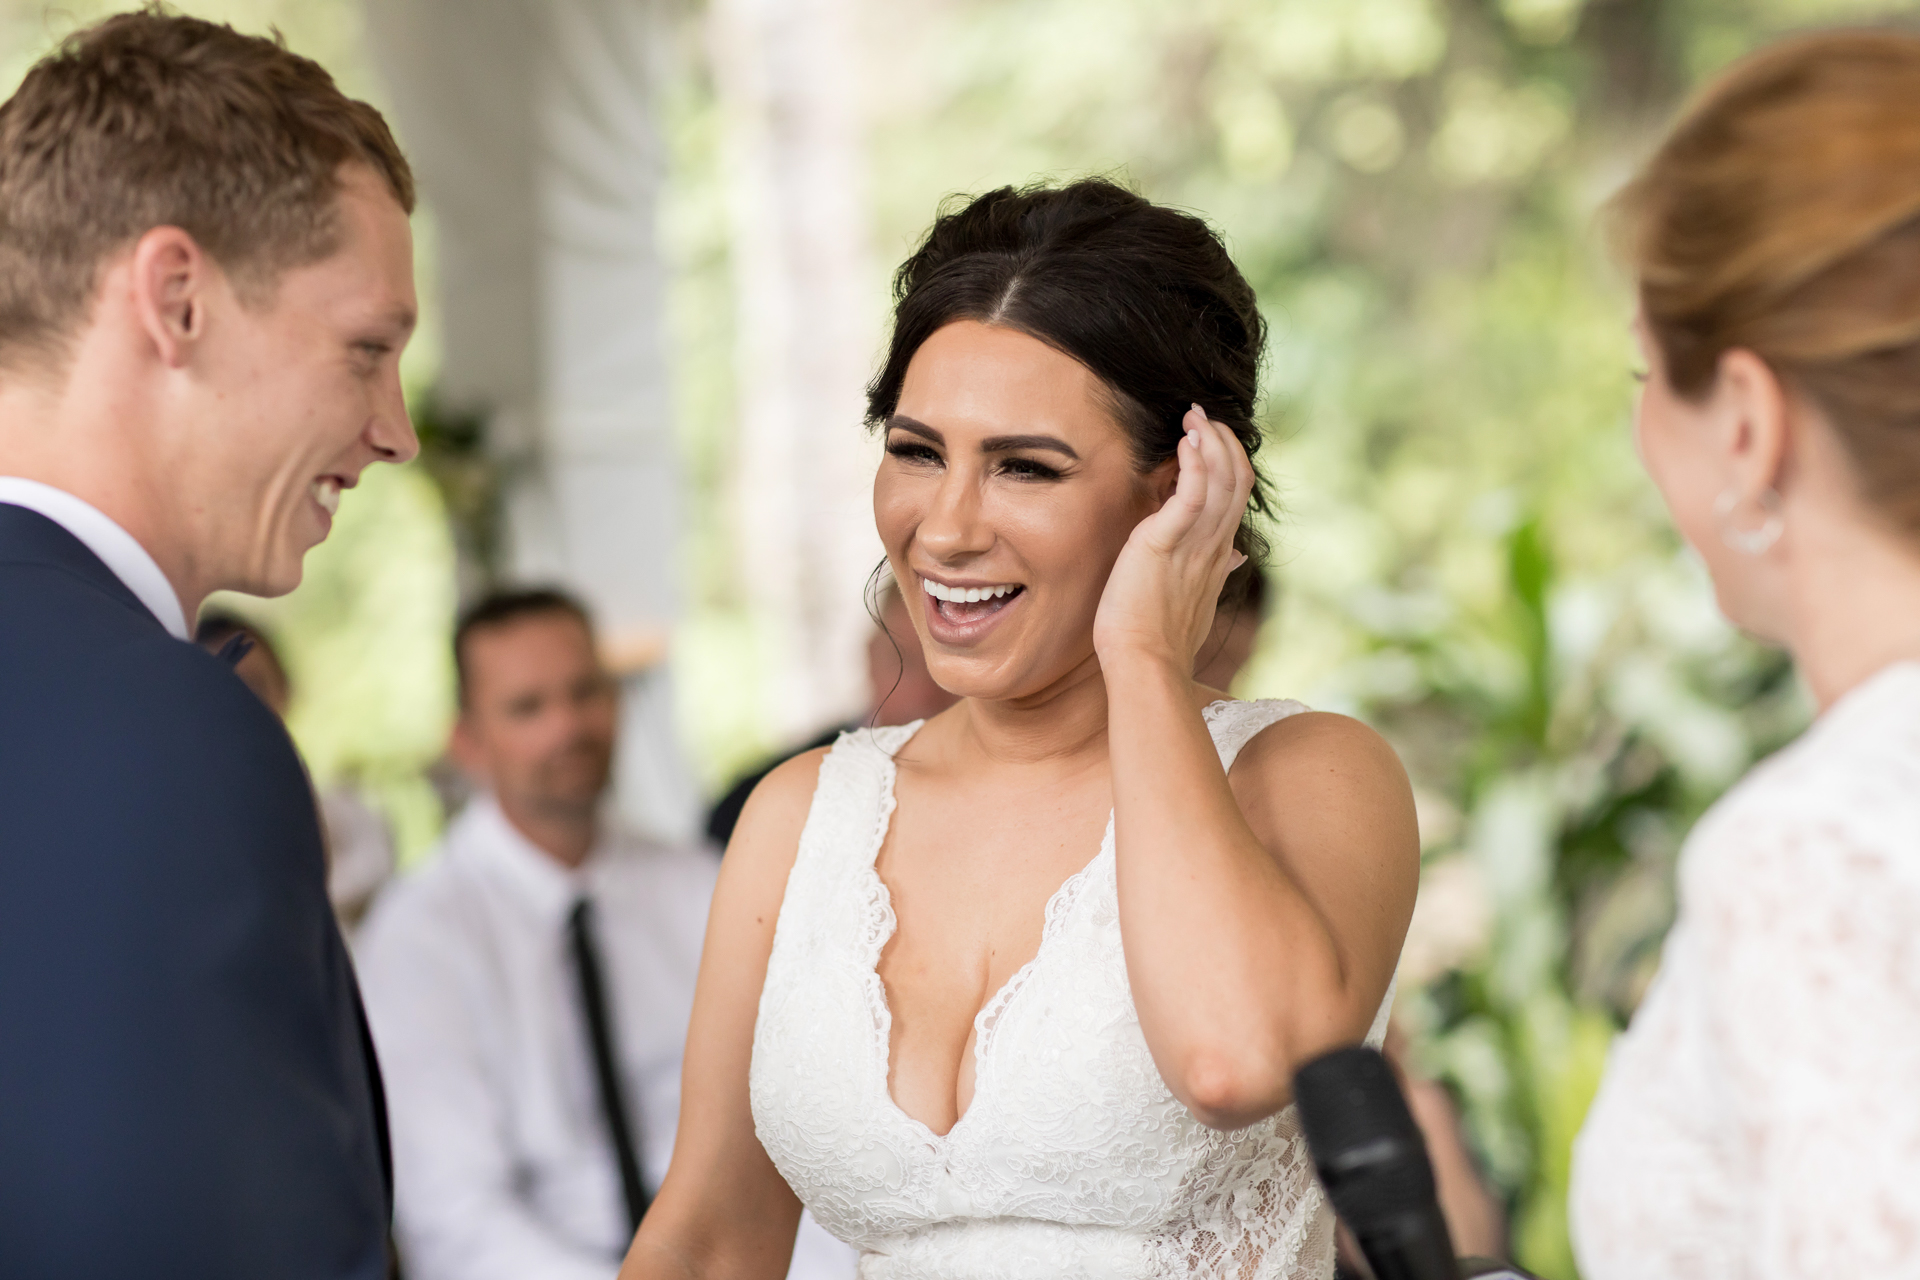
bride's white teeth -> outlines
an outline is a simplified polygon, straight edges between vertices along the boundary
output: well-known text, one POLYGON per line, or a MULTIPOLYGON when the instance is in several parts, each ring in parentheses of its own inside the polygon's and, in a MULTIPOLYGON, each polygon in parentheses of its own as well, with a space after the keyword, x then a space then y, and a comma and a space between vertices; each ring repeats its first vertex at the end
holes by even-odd
POLYGON ((342 491, 339 481, 331 477, 324 477, 311 484, 311 492, 316 502, 330 515, 336 514, 340 504, 342 491))
POLYGON ((1002 598, 1020 589, 1018 584, 1001 584, 992 586, 967 588, 951 587, 929 579, 921 578, 924 591, 935 599, 955 603, 974 603, 1002 598))

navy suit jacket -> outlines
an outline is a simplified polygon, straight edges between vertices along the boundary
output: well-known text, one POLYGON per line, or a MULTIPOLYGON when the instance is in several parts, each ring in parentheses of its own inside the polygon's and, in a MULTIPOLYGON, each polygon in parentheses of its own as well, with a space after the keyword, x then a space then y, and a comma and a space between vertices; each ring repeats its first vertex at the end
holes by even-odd
POLYGON ((381 1085, 351 966, 325 894, 322 842, 308 779, 281 724, 221 660, 170 636, 102 562, 57 524, 23 508, 0 503, 0 1275, 9 1280, 123 1280, 134 1276, 200 1280, 382 1280, 391 1186, 381 1085))

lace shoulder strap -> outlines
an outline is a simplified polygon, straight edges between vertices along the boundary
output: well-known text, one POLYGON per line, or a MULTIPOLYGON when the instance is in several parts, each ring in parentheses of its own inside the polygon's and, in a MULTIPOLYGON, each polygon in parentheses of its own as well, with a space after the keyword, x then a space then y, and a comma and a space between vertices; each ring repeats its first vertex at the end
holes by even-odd
POLYGON ((824 874, 832 878, 872 858, 893 806, 893 756, 920 727, 921 721, 907 725, 849 730, 841 734, 822 761, 816 787, 802 833, 795 870, 815 879, 824 874))
POLYGON ((1224 768, 1230 769, 1239 752, 1252 737, 1272 724, 1293 715, 1311 710, 1299 701, 1287 699, 1265 699, 1249 701, 1224 699, 1207 705, 1203 713, 1224 768))
POLYGON ((875 753, 889 760, 924 726, 925 720, 917 720, 908 724, 870 728, 864 727, 842 731, 829 752, 830 759, 836 756, 875 753))

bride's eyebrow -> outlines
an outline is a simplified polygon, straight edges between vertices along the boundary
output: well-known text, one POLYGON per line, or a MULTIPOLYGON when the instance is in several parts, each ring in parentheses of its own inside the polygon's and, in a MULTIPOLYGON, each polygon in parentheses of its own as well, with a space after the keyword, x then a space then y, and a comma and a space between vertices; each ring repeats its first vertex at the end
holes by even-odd
POLYGON ((885 431, 900 430, 927 440, 936 445, 944 447, 945 441, 941 433, 928 425, 905 415, 895 414, 886 419, 885 431))
POLYGON ((1073 460, 1080 460, 1077 451, 1064 441, 1056 437, 1042 434, 1022 434, 991 437, 981 443, 981 452, 992 453, 1023 449, 1038 449, 1058 452, 1073 460))
MULTIPOLYGON (((1013 434, 986 438, 981 442, 980 449, 982 453, 996 453, 1024 449, 1039 449, 1057 452, 1072 460, 1078 461, 1080 456, 1071 445, 1057 437, 1043 434, 1013 434)), ((901 414, 894 414, 885 421, 886 431, 900 430, 927 440, 944 448, 946 442, 941 432, 918 420, 901 414)))

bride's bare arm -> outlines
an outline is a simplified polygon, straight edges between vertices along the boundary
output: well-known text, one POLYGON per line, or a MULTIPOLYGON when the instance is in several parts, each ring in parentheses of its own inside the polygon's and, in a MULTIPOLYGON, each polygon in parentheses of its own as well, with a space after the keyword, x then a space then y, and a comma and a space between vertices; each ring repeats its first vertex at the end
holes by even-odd
POLYGON ((1303 712, 1256 735, 1227 779, 1191 697, 1175 680, 1136 673, 1128 678, 1129 706, 1110 720, 1121 928, 1131 987, 1147 1043, 1168 1086, 1205 1124, 1229 1130, 1260 1120, 1289 1103, 1292 1071, 1318 1053, 1364 1037, 1390 982, 1411 913, 1418 875, 1418 843, 1408 786, 1390 749, 1370 729, 1342 716, 1303 712))
POLYGON ((752 792, 727 851, 711 908, 682 1073, 682 1100, 671 1166, 620 1271, 621 1280, 781 1280, 788 1267, 802 1206, 773 1165, 755 1135, 747 1091, 755 1020, 777 918, 825 751, 813 751, 780 765, 752 792))
POLYGON ((1230 1130, 1262 1119, 1289 1103, 1292 1071, 1314 1055, 1364 1037, 1389 985, 1410 917, 1418 880, 1418 839, 1409 784, 1395 754, 1377 734, 1347 717, 1310 712, 1288 718, 1254 736, 1227 777, 1199 710, 1201 698, 1190 676, 1193 654, 1235 553, 1230 546, 1251 482, 1251 469, 1229 430, 1195 413, 1175 493, 1135 534, 1116 565, 1096 625, 1096 642, 1107 681, 1120 917, 1129 981, 1145 1038, 1168 1088, 1206 1125, 1230 1130))

